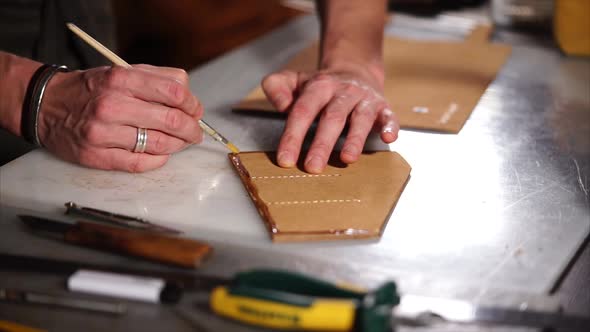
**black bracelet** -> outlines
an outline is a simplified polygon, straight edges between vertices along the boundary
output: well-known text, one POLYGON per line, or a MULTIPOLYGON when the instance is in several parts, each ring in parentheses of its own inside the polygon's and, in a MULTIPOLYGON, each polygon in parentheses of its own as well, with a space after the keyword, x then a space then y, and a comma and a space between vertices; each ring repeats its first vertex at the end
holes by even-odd
POLYGON ((65 72, 69 69, 65 66, 51 65, 45 64, 35 71, 28 86, 23 106, 21 121, 21 131, 24 138, 30 143, 36 146, 41 146, 38 134, 38 118, 44 93, 48 83, 53 76, 58 72, 65 72))

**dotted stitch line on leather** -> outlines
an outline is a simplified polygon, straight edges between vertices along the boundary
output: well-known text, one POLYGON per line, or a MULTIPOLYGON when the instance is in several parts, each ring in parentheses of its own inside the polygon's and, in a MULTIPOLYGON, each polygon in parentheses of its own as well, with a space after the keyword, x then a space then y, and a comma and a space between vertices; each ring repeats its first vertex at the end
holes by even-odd
POLYGON ((318 174, 314 175, 309 174, 305 175, 294 175, 274 176, 252 176, 251 179, 279 179, 298 178, 305 178, 326 177, 335 177, 342 176, 339 174, 318 174))
POLYGON ((359 203, 362 201, 359 199, 335 199, 333 200, 320 200, 298 201, 287 201, 269 202, 268 205, 288 205, 309 204, 314 204, 335 203, 359 203))
POLYGON ((439 123, 443 124, 447 124, 448 122, 451 118, 458 110, 458 105, 455 103, 451 103, 451 104, 448 109, 441 117, 439 121, 439 123))

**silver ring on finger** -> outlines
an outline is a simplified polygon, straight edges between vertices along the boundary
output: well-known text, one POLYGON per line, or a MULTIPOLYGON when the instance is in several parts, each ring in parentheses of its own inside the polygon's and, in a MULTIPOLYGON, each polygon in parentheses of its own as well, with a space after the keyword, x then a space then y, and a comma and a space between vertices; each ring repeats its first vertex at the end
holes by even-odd
POLYGON ((138 153, 144 153, 146 149, 147 145, 147 141, 148 137, 146 128, 139 128, 138 126, 137 131, 137 135, 135 147, 134 146, 133 152, 138 153))

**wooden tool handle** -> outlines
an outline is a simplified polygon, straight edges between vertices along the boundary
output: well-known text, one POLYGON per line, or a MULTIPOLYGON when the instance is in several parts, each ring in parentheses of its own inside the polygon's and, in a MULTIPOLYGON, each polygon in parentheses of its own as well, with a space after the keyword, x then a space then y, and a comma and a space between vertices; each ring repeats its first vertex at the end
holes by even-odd
POLYGON ((193 268, 198 267, 207 256, 212 252, 212 248, 208 244, 189 239, 163 235, 153 232, 133 230, 93 223, 83 222, 79 222, 64 234, 65 241, 74 244, 112 251, 118 253, 125 254, 174 265, 189 268, 193 268))

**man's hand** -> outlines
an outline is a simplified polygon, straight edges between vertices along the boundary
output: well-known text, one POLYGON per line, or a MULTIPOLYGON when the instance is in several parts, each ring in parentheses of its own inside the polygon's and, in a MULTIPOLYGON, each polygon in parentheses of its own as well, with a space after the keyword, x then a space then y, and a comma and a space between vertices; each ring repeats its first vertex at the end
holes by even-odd
POLYGON ((203 112, 200 102, 189 90, 187 73, 180 69, 136 65, 131 68, 116 67, 104 67, 87 70, 56 74, 49 83, 42 104, 39 116, 39 135, 41 143, 51 152, 64 159, 90 167, 109 170, 121 170, 131 172, 143 172, 160 167, 167 162, 169 155, 202 140, 202 132, 198 124, 203 112), (147 145, 145 153, 133 153, 137 135, 137 128, 147 128, 148 136, 147 145))
POLYGON ((290 111, 278 149, 277 159, 280 166, 291 167, 296 164, 304 138, 314 120, 319 115, 319 122, 315 136, 304 162, 305 170, 311 173, 318 173, 322 172, 335 145, 348 119, 350 127, 340 155, 341 160, 346 163, 353 163, 358 159, 363 149, 366 139, 372 128, 379 131, 384 142, 390 143, 396 140, 399 128, 397 120, 383 96, 383 83, 380 79, 367 70, 361 68, 353 69, 351 65, 349 68, 337 70, 323 70, 313 73, 296 72, 287 70, 269 75, 262 82, 263 90, 272 104, 281 112, 290 111))
POLYGON ((381 133, 381 138, 386 144, 396 140, 399 129, 398 122, 383 96, 384 74, 382 55, 383 33, 386 16, 386 0, 316 0, 321 23, 321 39, 318 71, 310 73, 284 71, 267 76, 263 81, 262 86, 267 97, 280 112, 289 111, 289 116, 278 149, 277 159, 280 166, 291 167, 295 165, 299 157, 303 140, 313 121, 319 116, 319 122, 315 136, 304 162, 305 170, 311 173, 319 173, 323 171, 330 155, 347 121, 349 122, 349 131, 340 155, 341 160, 346 163, 353 163, 358 159, 362 151, 367 137, 373 127, 381 133))

